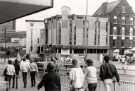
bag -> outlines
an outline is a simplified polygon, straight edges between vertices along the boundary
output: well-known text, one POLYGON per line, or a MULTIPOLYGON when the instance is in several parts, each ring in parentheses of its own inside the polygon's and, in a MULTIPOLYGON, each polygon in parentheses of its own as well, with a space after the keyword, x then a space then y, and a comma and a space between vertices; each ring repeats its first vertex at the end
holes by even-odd
POLYGON ((7 66, 4 70, 3 74, 5 82, 6 80, 7 82, 7 66))

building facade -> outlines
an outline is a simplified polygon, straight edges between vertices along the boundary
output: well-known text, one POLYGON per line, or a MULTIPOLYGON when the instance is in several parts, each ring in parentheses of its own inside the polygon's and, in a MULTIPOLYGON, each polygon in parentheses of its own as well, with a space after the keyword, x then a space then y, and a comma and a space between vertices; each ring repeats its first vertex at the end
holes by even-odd
POLYGON ((24 49, 26 46, 26 32, 24 31, 16 32, 16 23, 15 21, 11 21, 6 23, 0 24, 0 57, 4 57, 6 53, 6 57, 7 55, 10 56, 16 56, 17 54, 18 49, 21 49, 21 53, 23 50, 23 54, 25 53, 25 49, 24 49))
POLYGON ((108 38, 109 30, 109 25, 108 18, 104 18, 94 17, 82 15, 69 15, 67 19, 63 19, 61 15, 56 15, 56 16, 45 19, 45 40, 44 51, 42 52, 47 52, 48 49, 53 49, 53 52, 57 53, 70 55, 71 54, 88 54, 107 53, 107 52, 109 48, 109 36, 108 38))
POLYGON ((45 44, 45 40, 44 37, 45 36, 44 29, 45 25, 43 20, 26 20, 27 26, 27 32, 26 37, 27 35, 26 40, 26 53, 36 54, 38 49, 38 47, 39 47, 45 44))
POLYGON ((101 7, 99 7, 99 9, 95 12, 93 16, 98 17, 105 17, 109 19, 110 23, 110 33, 109 37, 110 41, 110 46, 111 50, 118 49, 120 49, 120 53, 123 54, 124 52, 124 50, 129 49, 135 46, 135 26, 134 28, 135 20, 135 15, 132 9, 132 8, 127 1, 128 0, 115 0, 117 1, 109 2, 111 3, 106 2, 101 5, 101 7))

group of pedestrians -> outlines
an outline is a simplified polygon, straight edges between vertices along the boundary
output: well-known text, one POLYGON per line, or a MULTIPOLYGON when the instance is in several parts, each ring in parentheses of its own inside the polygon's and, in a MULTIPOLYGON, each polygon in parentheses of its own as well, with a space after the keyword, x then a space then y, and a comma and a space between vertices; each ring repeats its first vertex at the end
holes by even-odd
POLYGON ((102 65, 100 66, 99 77, 98 79, 98 77, 96 67, 94 67, 93 62, 91 59, 86 59, 86 62, 87 66, 84 70, 84 72, 81 68, 79 64, 78 60, 74 59, 72 60, 73 68, 71 68, 70 74, 69 78, 70 77, 72 89, 70 90, 75 91, 86 91, 84 90, 88 89, 88 91, 95 91, 97 86, 98 80, 99 78, 102 82, 103 81, 106 91, 111 91, 111 87, 113 80, 113 78, 117 78, 116 79, 119 84, 119 75, 115 66, 109 62, 110 58, 109 60, 109 56, 104 56, 104 61, 102 65))
MULTIPOLYGON (((102 81, 103 81, 106 91, 111 91, 111 86, 113 82, 113 80, 115 77, 117 81, 119 84, 120 77, 119 79, 119 75, 115 66, 109 62, 109 56, 104 56, 104 61, 102 65, 100 66, 100 70, 99 74, 97 74, 97 70, 95 66, 94 68, 93 62, 94 61, 90 59, 86 59, 86 61, 87 67, 83 69, 81 67, 78 60, 77 59, 73 59, 72 62, 72 68, 71 68, 69 73, 70 85, 70 91, 96 91, 97 86, 98 82, 98 78, 99 79, 102 81)), ((59 74, 55 71, 56 67, 57 66, 53 63, 48 63, 47 68, 47 73, 45 74, 40 82, 37 87, 39 90, 43 85, 45 89, 45 91, 61 91, 61 87, 60 78, 59 74)))
POLYGON ((11 87, 11 82, 12 84, 12 88, 15 88, 18 89, 18 78, 21 76, 19 76, 20 74, 18 73, 22 73, 22 75, 23 87, 26 88, 27 86, 27 78, 28 74, 30 74, 31 80, 31 87, 34 87, 36 85, 36 81, 35 77, 37 72, 38 72, 38 68, 36 62, 35 64, 34 60, 30 60, 28 55, 25 55, 27 56, 20 61, 16 59, 14 61, 12 60, 8 60, 8 64, 6 65, 3 73, 4 75, 5 81, 9 82, 8 83, 8 89, 10 89, 11 87))

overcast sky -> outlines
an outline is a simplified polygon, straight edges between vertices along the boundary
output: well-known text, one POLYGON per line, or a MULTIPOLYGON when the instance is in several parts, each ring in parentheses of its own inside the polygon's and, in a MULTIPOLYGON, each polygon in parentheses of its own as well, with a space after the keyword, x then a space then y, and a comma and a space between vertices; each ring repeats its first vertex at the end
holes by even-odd
MULTIPOLYGON (((53 8, 45 10, 35 14, 21 18, 17 20, 17 26, 16 24, 17 30, 17 31, 20 30, 18 31, 23 30, 27 30, 25 20, 43 20, 44 18, 53 16, 59 14, 61 14, 61 7, 65 5, 71 8, 71 14, 75 14, 84 15, 86 14, 86 2, 87 0, 54 0, 54 4, 53 8)), ((109 2, 114 1, 116 0, 88 0, 88 11, 88 15, 92 15, 101 5, 102 3, 106 1, 109 2)), ((127 0, 132 7, 135 12, 135 0, 127 0)))

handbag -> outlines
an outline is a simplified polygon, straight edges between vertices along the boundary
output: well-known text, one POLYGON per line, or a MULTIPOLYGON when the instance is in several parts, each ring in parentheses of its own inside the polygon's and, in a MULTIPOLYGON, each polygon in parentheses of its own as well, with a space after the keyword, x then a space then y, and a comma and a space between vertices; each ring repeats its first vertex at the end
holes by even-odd
POLYGON ((4 80, 7 81, 7 67, 6 67, 3 72, 4 80))

